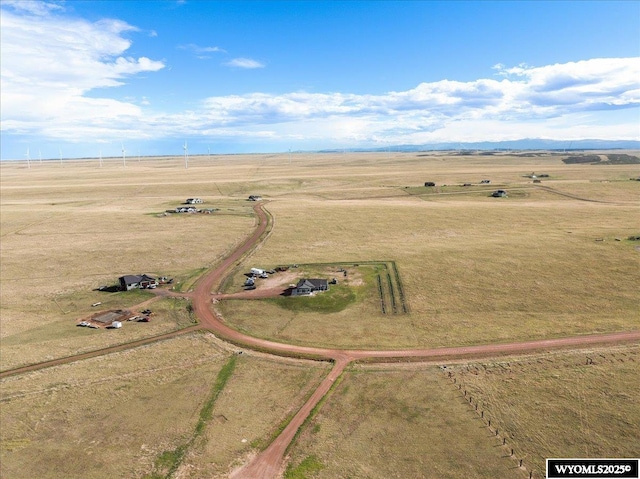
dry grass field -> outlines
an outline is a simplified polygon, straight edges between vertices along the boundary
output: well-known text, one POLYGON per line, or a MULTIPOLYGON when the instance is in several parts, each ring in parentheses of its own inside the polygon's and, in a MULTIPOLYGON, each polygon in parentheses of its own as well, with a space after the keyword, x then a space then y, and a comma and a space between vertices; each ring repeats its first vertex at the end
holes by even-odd
MULTIPOLYGON (((124 322, 122 329, 94 329, 78 327, 72 319, 61 319, 43 322, 37 327, 25 330, 8 336, 2 340, 2 361, 4 367, 11 366, 16 367, 41 361, 70 356, 140 339, 161 334, 194 325, 197 320, 188 312, 188 300, 167 298, 158 300, 149 305, 153 312, 150 322, 124 322)), ((117 308, 123 305, 118 302, 117 308)))
POLYGON ((180 478, 226 478, 231 470, 241 464, 249 456, 265 448, 285 424, 299 408, 329 370, 329 364, 305 361, 281 360, 276 361, 260 355, 250 356, 245 355, 241 356, 233 375, 215 404, 213 422, 187 455, 181 468, 178 472, 180 478))
POLYGON ((345 168, 345 176, 334 186, 302 188, 300 192, 279 194, 267 206, 276 219, 276 227, 268 242, 251 259, 251 265, 267 265, 340 261, 397 260, 412 314, 402 317, 386 318, 370 303, 358 303, 337 316, 287 311, 265 301, 220 305, 227 321, 250 334, 308 345, 372 348, 379 347, 430 347, 533 339, 639 328, 640 317, 636 284, 640 257, 636 243, 625 238, 640 231, 640 182, 628 180, 638 174, 637 166, 564 166, 558 158, 535 158, 488 159, 423 157, 399 162, 395 169, 382 159, 378 169, 363 161, 358 177, 353 170, 357 161, 345 168), (553 188, 553 192, 539 187, 523 176, 535 171, 551 175, 540 186, 553 188), (432 188, 412 188, 409 194, 402 185, 419 186, 424 178, 448 185, 435 192, 432 188), (512 192, 508 198, 492 198, 488 195, 499 187, 512 192), (493 180, 490 186, 476 184, 484 178, 493 180), (476 186, 460 187, 464 181, 473 181, 476 186))
POLYGON ((214 378, 231 353, 206 335, 194 334, 129 351, 108 355, 3 380, 1 415, 1 476, 9 478, 79 478, 140 477, 151 471, 156 457, 166 450, 173 449, 191 434, 209 390, 209 379, 214 378))
MULTIPOLYGON (((148 306, 156 312, 150 323, 126 323, 121 330, 88 330, 74 325, 99 309, 128 308, 149 298, 146 292, 108 293, 94 290, 126 274, 146 273, 174 277, 176 291, 188 292, 200 275, 241 242, 256 224, 247 195, 262 194, 273 217, 273 230, 261 246, 240 264, 224 288, 237 291, 247 269, 300 263, 300 274, 319 274, 323 271, 302 265, 396 261, 409 309, 407 314, 382 314, 375 274, 350 266, 353 282, 340 281, 336 300, 317 301, 322 308, 293 307, 281 301, 310 299, 224 300, 217 304, 229 324, 251 335, 297 344, 371 349, 471 345, 640 329, 639 263, 640 242, 626 239, 640 233, 640 186, 638 165, 564 165, 561 155, 520 156, 511 154, 457 156, 443 153, 351 153, 292 155, 246 155, 192 157, 187 171, 180 158, 131 160, 124 169, 117 160, 52 162, 0 165, 0 370, 102 348, 192 325, 187 299, 160 299, 148 306), (204 198, 203 207, 221 208, 212 215, 161 215, 190 197, 204 198), (491 191, 507 189, 508 198, 490 198, 491 191), (527 174, 549 174, 537 185, 527 174)), ((265 445, 326 373, 326 366, 250 354, 237 355, 207 334, 191 334, 132 350, 1 380, 0 477, 50 477, 220 477, 265 445), (221 376, 226 378, 215 399, 214 390, 221 376), (210 404, 211 419, 201 419, 210 404)), ((527 477, 530 470, 541 471, 543 457, 581 455, 638 455, 614 440, 620 436, 637 445, 638 406, 631 401, 640 391, 628 387, 638 375, 638 351, 632 347, 603 353, 606 358, 586 366, 584 353, 513 359, 510 374, 501 374, 504 362, 449 366, 506 431, 528 469, 518 469, 448 378, 437 367, 418 365, 355 365, 350 368, 292 447, 289 477, 527 477), (567 415, 572 427, 560 433, 556 424, 567 415)))
POLYGON ((291 448, 288 478, 295 478, 298 472, 316 470, 315 478, 349 477, 354 478, 510 478, 528 477, 530 471, 537 478, 544 477, 546 457, 638 457, 640 410, 636 399, 640 393, 637 377, 640 372, 640 348, 636 345, 502 359, 498 362, 447 365, 445 372, 433 365, 410 364, 400 365, 355 365, 347 372, 314 418, 308 422, 297 443, 291 448), (586 365, 586 358, 591 358, 594 362, 586 365), (518 467, 522 458, 523 468, 518 467))
POLYGON ((457 391, 448 384, 437 367, 412 365, 410 369, 392 370, 375 366, 356 366, 344 374, 342 380, 329 396, 315 418, 309 422, 290 452, 291 458, 287 478, 303 477, 326 478, 396 478, 471 479, 520 478, 527 477, 524 472, 517 469, 518 464, 500 447, 501 441, 493 437, 457 395, 457 391), (307 469, 300 463, 313 457, 317 472, 313 475, 295 475, 307 469))
POLYGON ((479 409, 485 411, 485 415, 515 449, 529 468, 541 472, 535 477, 542 477, 546 458, 559 456, 566 457, 637 457, 640 440, 640 409, 637 399, 640 395, 640 347, 634 345, 514 358, 505 361, 470 364, 451 368, 453 376, 472 399, 473 404, 479 403, 479 409))
MULTIPOLYGON (((177 283, 191 280, 217 261, 252 230, 254 221, 247 201, 219 197, 219 192, 214 183, 198 183, 197 178, 203 178, 202 172, 195 173, 188 179, 176 179, 175 171, 134 164, 126 168, 94 168, 81 163, 47 164, 27 170, 11 165, 2 165, 0 212, 1 311, 0 336, 3 346, 20 345, 21 338, 28 337, 31 350, 3 351, 1 369, 63 356, 100 345, 113 344, 113 331, 100 331, 102 344, 86 331, 76 332, 76 320, 94 313, 93 302, 103 302, 102 307, 124 308, 146 299, 137 292, 113 293, 94 291, 98 286, 116 284, 120 275, 145 273, 175 277, 177 283), (211 215, 175 215, 160 218, 157 214, 176 206, 192 195, 205 199, 204 207, 218 207, 221 211, 211 215), (77 340, 78 335, 89 337, 92 344, 77 340)), ((162 332, 149 322, 149 333, 162 332)), ((127 340, 135 339, 129 333, 120 336, 127 340)))
MULTIPOLYGON (((162 463, 172 452, 190 441, 217 374, 234 353, 210 334, 191 334, 144 347, 3 380, 0 413, 0 476, 15 479, 48 478, 165 477, 162 463)), ((204 423, 203 432, 186 450, 185 458, 176 468, 181 477, 223 477, 235 462, 253 451, 261 449, 289 414, 297 408, 328 369, 327 364, 292 360, 275 362, 264 357, 245 353, 237 357, 235 368, 214 404, 211 418, 204 423)))

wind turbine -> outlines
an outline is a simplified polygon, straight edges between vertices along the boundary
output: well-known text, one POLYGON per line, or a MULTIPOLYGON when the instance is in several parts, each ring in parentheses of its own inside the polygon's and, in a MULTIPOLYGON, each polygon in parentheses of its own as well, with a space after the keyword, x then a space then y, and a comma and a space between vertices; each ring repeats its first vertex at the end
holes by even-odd
POLYGON ((60 147, 59 151, 60 159, 60 164, 62 167, 62 152, 60 147))
POLYGON ((188 146, 186 140, 183 146, 184 151, 185 169, 189 168, 188 167, 188 146))
POLYGON ((99 154, 99 160, 100 168, 102 168, 102 154, 100 149, 99 154))
POLYGON ((30 168, 30 155, 29 148, 27 148, 26 155, 25 155, 27 160, 28 168, 30 168))
POLYGON ((126 167, 126 151, 123 145, 123 143, 121 143, 121 147, 123 162, 123 166, 126 167))
POLYGON ((39 162, 41 166, 42 163, 42 158, 41 151, 39 148, 39 162))

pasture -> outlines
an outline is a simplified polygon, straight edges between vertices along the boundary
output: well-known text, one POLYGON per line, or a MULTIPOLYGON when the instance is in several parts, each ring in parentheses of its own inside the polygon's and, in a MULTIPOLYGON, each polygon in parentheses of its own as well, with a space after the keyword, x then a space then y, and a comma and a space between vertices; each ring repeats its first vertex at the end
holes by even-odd
MULTIPOLYGON (((565 165, 560 154, 455 155, 448 153, 384 153, 306 154, 278 155, 193 156, 186 171, 180 158, 144 159, 127 163, 87 160, 0 165, 0 370, 124 343, 193 325, 188 298, 161 298, 148 305, 156 313, 150 323, 127 323, 120 331, 78 329, 76 322, 100 309, 130 308, 151 298, 147 291, 103 293, 97 287, 114 284, 120 275, 145 273, 175 278, 174 292, 188 294, 200 276, 244 240, 256 225, 247 196, 262 194, 274 225, 265 242, 241 261, 223 287, 226 292, 237 291, 248 268, 300 264, 301 274, 331 273, 339 279, 335 297, 222 300, 216 305, 229 325, 251 335, 295 344, 343 348, 381 349, 485 344, 640 329, 638 271, 640 264, 640 242, 626 239, 640 233, 640 186, 638 165, 565 165), (203 208, 221 208, 212 215, 163 215, 189 197, 204 198, 203 208), (399 306, 399 280, 408 312, 384 313, 380 304, 399 306), (397 276, 365 265, 372 261, 395 266, 397 276), (336 268, 349 264, 349 281, 343 281, 336 268), (539 185, 531 182, 531 172, 549 174, 539 185), (495 189, 506 189, 508 198, 491 198, 495 189)), ((220 477, 266 446, 326 373, 327 364, 270 357, 256 353, 233 356, 234 349, 206 334, 189 334, 143 347, 1 380, 1 475, 9 477, 220 477), (214 399, 215 383, 222 373, 226 380, 214 399), (30 461, 37 450, 43 461, 30 461)), ((503 360, 448 365, 506 433, 526 467, 519 469, 449 378, 434 365, 351 365, 291 448, 290 477, 367 477, 527 477, 547 456, 634 454, 613 439, 617 434, 636 442, 629 425, 638 425, 637 408, 628 400, 639 392, 627 387, 638 374, 637 346, 623 346, 586 366, 586 351, 510 359, 512 375, 496 373, 504 368, 503 360), (565 433, 551 427, 569 412, 571 423, 565 433)))
POLYGON ((546 457, 636 457, 640 411, 635 400, 640 391, 636 380, 640 350, 637 345, 500 359, 501 361, 451 364, 444 370, 430 364, 355 365, 346 371, 313 419, 308 422, 290 452, 291 458, 285 478, 304 477, 295 475, 312 465, 317 479, 338 477, 371 478, 404 477, 429 478, 509 478, 544 477, 546 457), (594 363, 586 364, 586 358, 592 358, 594 363))
POLYGON ((236 463, 252 451, 263 448, 282 422, 296 409, 328 369, 325 363, 293 360, 275 361, 257 354, 236 355, 232 349, 209 334, 194 333, 133 350, 108 355, 3 380, 0 402, 0 418, 3 426, 0 431, 0 475, 17 479, 38 477, 43 478, 165 477, 172 468, 184 477, 223 477, 236 463), (215 379, 231 358, 235 358, 235 366, 202 420, 215 379))

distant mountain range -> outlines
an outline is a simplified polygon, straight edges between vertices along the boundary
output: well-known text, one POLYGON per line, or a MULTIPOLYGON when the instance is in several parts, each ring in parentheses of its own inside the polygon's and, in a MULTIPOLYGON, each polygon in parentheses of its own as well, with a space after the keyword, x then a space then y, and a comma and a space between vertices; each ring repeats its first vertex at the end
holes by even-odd
POLYGON ((565 151, 588 150, 611 150, 615 149, 630 150, 640 149, 640 141, 632 140, 600 140, 590 139, 571 141, 566 141, 535 139, 521 139, 519 140, 493 142, 489 141, 475 142, 459 142, 433 143, 417 145, 397 145, 386 147, 331 149, 322 150, 318 152, 327 152, 354 151, 367 152, 401 151, 405 152, 439 150, 453 150, 457 151, 464 150, 543 150, 565 151))

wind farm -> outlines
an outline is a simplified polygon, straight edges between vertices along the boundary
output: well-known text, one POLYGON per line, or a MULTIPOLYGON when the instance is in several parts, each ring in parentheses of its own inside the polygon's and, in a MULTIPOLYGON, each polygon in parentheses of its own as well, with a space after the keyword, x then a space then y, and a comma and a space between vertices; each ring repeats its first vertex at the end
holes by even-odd
POLYGON ((602 0, 565 2, 330 2, 58 1, 0 1, 0 136, 0 477, 13 479, 108 478, 163 479, 528 479, 551 478, 561 468, 584 472, 597 465, 630 472, 638 467, 640 372, 640 238, 639 33, 640 3, 602 0))
MULTIPOLYGON (((206 440, 207 447, 188 446, 190 453, 172 464, 180 470, 198 469, 198 476, 253 477, 253 468, 268 464, 295 471, 312 462, 329 477, 338 477, 370 464, 369 448, 393 448, 390 463, 375 463, 376 478, 396 471, 409 478, 434 465, 455 477, 464 463, 478 477, 536 477, 543 474, 545 457, 557 446, 570 453, 569 440, 549 426, 567 420, 563 412, 575 401, 602 412, 589 420, 589 429, 570 428, 603 455, 619 457, 634 453, 615 438, 632 432, 609 418, 622 409, 633 424, 637 413, 625 395, 633 396, 640 352, 635 334, 640 328, 633 277, 638 254, 634 224, 639 194, 635 164, 564 163, 568 155, 552 152, 463 155, 458 152, 298 153, 292 163, 288 151, 275 155, 191 155, 187 169, 184 155, 143 158, 124 167, 117 157, 105 158, 100 169, 94 159, 67 160, 63 170, 44 160, 41 168, 28 168, 18 162, 2 162, 2 357, 3 425, 3 471, 25 471, 15 477, 53 477, 48 471, 93 471, 91 458, 63 461, 77 446, 76 433, 85 447, 98 439, 94 421, 80 410, 92 410, 112 396, 113 388, 95 388, 119 371, 115 386, 128 408, 111 408, 103 418, 126 432, 126 455, 122 457, 122 441, 102 426, 100 452, 109 460, 108 474, 115 477, 134 467, 142 475, 168 472, 158 460, 188 437, 206 440), (34 447, 42 449, 47 429, 33 430, 28 422, 11 422, 28 409, 42 411, 42 425, 71 403, 85 405, 57 426, 57 449, 46 449, 46 462, 28 461, 34 447), (149 323, 126 322, 120 330, 77 328, 76 324, 95 313, 94 303, 108 310, 147 308, 155 313, 149 323), (192 417, 167 434, 175 414, 206 407, 210 390, 201 386, 220 374, 229 374, 208 420, 197 426, 192 417), (152 290, 112 291, 108 286, 130 270, 174 278, 173 283, 152 290), (306 274, 337 278, 337 284, 316 297, 286 297, 279 294, 306 274), (336 384, 302 426, 291 418, 330 374, 336 384), (238 292, 250 267, 275 268, 286 264, 287 271, 274 274, 254 291, 238 292), (199 197, 214 213, 207 215, 166 215, 163 211, 189 197, 199 197), (269 447, 287 423, 299 429, 286 458, 269 447), (230 264, 217 287, 204 285, 205 273, 230 264), (255 230, 261 246, 229 256, 255 230), (38 391, 49 391, 61 382, 76 381, 52 402, 38 391), (174 407, 151 415, 143 411, 170 395, 174 407), (589 388, 565 387, 562 397, 550 397, 548 389, 578 382, 589 382, 589 388), (527 400, 531 394, 546 398, 544 419, 527 400), (224 330, 209 330, 209 313, 223 319, 224 330), (19 372, 21 367, 47 368, 47 374, 19 372), (248 193, 262 197, 255 215, 248 193), (617 391, 617 400, 600 401, 606 391, 617 391), (497 187, 509 192, 506 198, 491 198, 497 187), (418 439, 428 421, 432 439, 418 439), (396 447, 410 435, 412 447, 396 447), (579 291, 601 291, 586 299, 579 291), (143 442, 154 453, 138 453, 143 442), (420 459, 426 451, 431 458, 428 466, 420 459), (164 432, 148 433, 153 423, 164 432), (34 274, 21 279, 24 267, 34 274), (538 440, 524 440, 534 430, 538 440), (57 357, 63 364, 46 366, 57 357)), ((598 156, 617 158, 617 152, 600 151, 598 156)))

